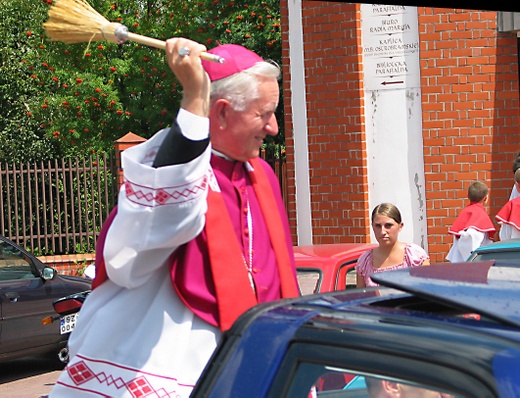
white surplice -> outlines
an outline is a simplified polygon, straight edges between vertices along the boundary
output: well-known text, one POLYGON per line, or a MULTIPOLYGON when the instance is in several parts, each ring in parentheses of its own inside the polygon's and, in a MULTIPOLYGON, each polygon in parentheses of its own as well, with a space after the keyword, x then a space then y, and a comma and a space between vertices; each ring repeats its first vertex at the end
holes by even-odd
MULTIPOLYGON (((107 234, 104 256, 109 279, 93 290, 81 309, 77 325, 69 340, 71 359, 50 394, 50 398, 91 397, 188 397, 220 338, 221 333, 218 328, 209 324, 198 317, 180 300, 172 287, 168 258, 174 249, 196 237, 204 226, 208 185, 215 182, 210 166, 210 147, 200 156, 188 163, 157 168, 152 167, 155 155, 168 130, 163 130, 144 143, 123 151, 123 165, 125 176, 125 187, 121 189, 118 201, 118 212, 107 234)), ((193 140, 208 138, 209 121, 181 110, 177 120, 184 135, 193 140)))
POLYGON ((453 263, 461 262, 465 262, 475 248, 493 243, 487 232, 479 231, 473 228, 469 228, 464 231, 460 231, 460 236, 454 236, 453 244, 446 257, 447 260, 453 263))

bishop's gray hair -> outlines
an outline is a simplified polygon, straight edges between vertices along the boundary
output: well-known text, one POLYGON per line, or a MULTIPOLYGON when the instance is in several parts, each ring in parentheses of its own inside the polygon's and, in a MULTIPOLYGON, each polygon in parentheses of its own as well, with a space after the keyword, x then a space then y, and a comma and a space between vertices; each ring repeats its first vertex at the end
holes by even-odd
POLYGON ((235 111, 242 111, 246 109, 250 102, 258 98, 258 86, 260 82, 260 78, 270 78, 278 80, 281 74, 280 68, 276 63, 269 61, 264 61, 256 64, 250 68, 225 78, 217 80, 211 83, 210 101, 212 105, 217 99, 224 99, 228 100, 235 111))

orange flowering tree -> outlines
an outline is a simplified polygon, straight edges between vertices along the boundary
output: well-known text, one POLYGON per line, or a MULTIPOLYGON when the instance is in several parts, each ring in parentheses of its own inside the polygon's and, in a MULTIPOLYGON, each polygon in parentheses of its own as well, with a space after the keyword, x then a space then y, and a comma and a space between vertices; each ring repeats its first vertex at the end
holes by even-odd
MULTIPOLYGON (((53 0, 38 0, 34 2, 23 0, 11 0, 1 11, 2 46, 1 51, 4 69, 0 77, 2 104, 0 111, 0 148, 7 143, 10 149, 0 152, 0 160, 20 160, 27 161, 112 151, 113 142, 130 131, 147 139, 160 129, 168 126, 176 113, 181 95, 181 88, 165 62, 163 51, 129 42, 117 44, 106 41, 72 44, 49 41, 42 27, 53 0)), ((132 32, 159 39, 175 36, 185 36, 200 42, 211 48, 218 43, 237 43, 243 45, 281 64, 281 55, 279 5, 273 1, 259 2, 204 0, 200 2, 156 0, 131 1, 90 0, 90 4, 109 21, 122 23, 132 32)))

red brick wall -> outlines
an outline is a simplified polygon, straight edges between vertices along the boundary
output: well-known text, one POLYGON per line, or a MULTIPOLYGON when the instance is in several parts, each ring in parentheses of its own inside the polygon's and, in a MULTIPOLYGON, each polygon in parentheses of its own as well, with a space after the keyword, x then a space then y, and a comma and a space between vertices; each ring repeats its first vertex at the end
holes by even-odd
MULTIPOLYGON (((369 231, 365 221, 368 215, 366 211, 367 191, 364 121, 363 114, 362 78, 360 66, 360 33, 357 21, 359 12, 355 5, 313 1, 304 3, 303 14, 305 42, 304 47, 305 55, 308 131, 310 177, 311 185, 311 209, 314 228, 314 243, 364 242, 369 231)), ((289 184, 289 216, 295 234, 296 214, 294 179, 294 139, 292 125, 292 112, 290 100, 288 36, 285 30, 282 35, 285 46, 283 55, 284 91, 284 105, 285 109, 289 184)), ((287 8, 282 4, 282 25, 287 26, 287 8)))
MULTIPOLYGON (((453 239, 446 232, 463 206, 467 205, 467 188, 471 181, 478 179, 487 183, 490 188, 489 212, 492 218, 507 200, 513 183, 512 162, 520 147, 518 136, 520 123, 517 44, 515 34, 496 32, 497 13, 420 7, 418 11, 419 21, 425 180, 429 251, 433 261, 443 261, 453 239)), ((303 1, 302 6, 310 161, 310 177, 314 243, 368 241, 369 237, 369 219, 363 110, 362 63, 360 49, 359 5, 313 1, 303 1)), ((284 54, 284 99, 289 177, 289 213, 294 235, 296 231, 293 116, 291 106, 287 1, 281 1, 284 54)))
POLYGON ((50 256, 46 256, 38 257, 40 261, 49 266, 56 269, 60 274, 71 275, 82 275, 82 271, 84 267, 94 262, 95 258, 95 253, 89 254, 63 255, 50 256))
POLYGON ((513 183, 512 163, 516 154, 520 150, 519 135, 519 103, 518 62, 516 36, 509 33, 497 33, 496 27, 497 12, 484 12, 422 8, 419 14, 419 27, 421 43, 421 60, 424 150, 427 187, 429 250, 439 262, 452 244, 452 238, 446 232, 462 207, 467 205, 467 187, 472 180, 481 180, 488 184, 490 191, 489 212, 493 220, 495 215, 508 199, 513 183))

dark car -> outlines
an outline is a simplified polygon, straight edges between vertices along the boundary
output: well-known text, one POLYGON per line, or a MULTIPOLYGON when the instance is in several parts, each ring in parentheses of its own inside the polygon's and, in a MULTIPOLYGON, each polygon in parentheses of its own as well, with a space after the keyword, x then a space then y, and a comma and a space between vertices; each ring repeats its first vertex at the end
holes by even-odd
POLYGON ((495 260, 506 261, 516 264, 520 267, 520 238, 495 242, 488 245, 482 246, 474 250, 468 258, 467 261, 474 261, 495 260))
POLYGON ((365 243, 341 243, 337 244, 323 244, 295 246, 294 251, 300 291, 303 294, 322 293, 356 287, 356 272, 354 268, 361 254, 377 246, 377 244, 365 243))
MULTIPOLYGON (((50 324, 42 324, 43 319, 57 316, 53 306, 54 301, 65 296, 91 289, 91 281, 85 278, 61 275, 54 269, 45 265, 33 255, 3 236, 0 236, 0 309, 1 313, 0 330, 0 361, 42 354, 57 354, 66 347, 69 333, 61 333, 60 322, 54 322, 50 324)), ((58 355, 56 355, 56 363, 59 364, 58 355)))
POLYGON ((194 389, 192 397, 292 397, 371 397, 367 388, 409 389, 433 397, 520 397, 520 269, 497 261, 458 263, 456 267, 450 263, 421 267, 415 267, 375 274, 372 278, 383 286, 325 293, 261 304, 248 311, 226 332, 194 389))

